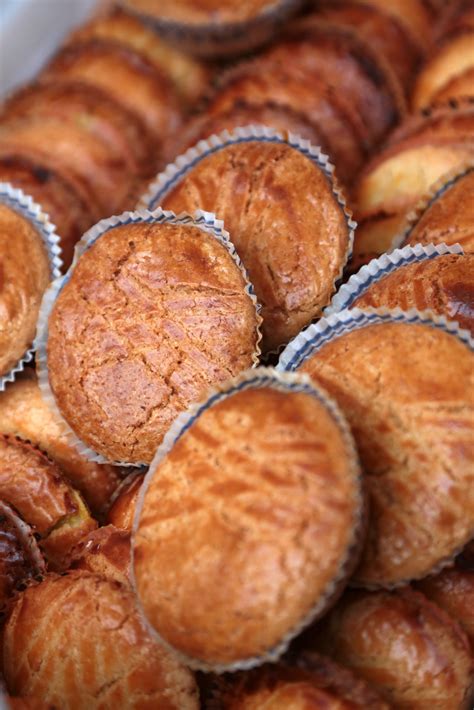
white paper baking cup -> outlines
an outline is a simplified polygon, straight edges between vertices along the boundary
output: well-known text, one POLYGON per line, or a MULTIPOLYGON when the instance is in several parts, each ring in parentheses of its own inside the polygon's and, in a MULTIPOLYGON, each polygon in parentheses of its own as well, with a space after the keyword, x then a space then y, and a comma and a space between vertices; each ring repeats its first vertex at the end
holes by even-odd
POLYGON ((339 289, 328 306, 323 313, 325 317, 345 309, 351 308, 354 302, 373 285, 398 269, 411 264, 434 259, 439 256, 449 254, 463 254, 462 246, 458 245, 448 246, 444 244, 436 245, 427 245, 417 244, 412 247, 408 245, 404 247, 382 255, 366 264, 344 284, 339 289))
MULTIPOLYGON (((21 190, 13 187, 10 183, 0 182, 0 201, 31 223, 41 238, 45 246, 49 260, 51 280, 58 278, 61 274, 62 262, 61 255, 60 240, 55 227, 50 221, 49 217, 35 201, 21 190)), ((14 381, 18 373, 24 370, 25 365, 33 360, 35 349, 34 343, 10 371, 0 378, 0 392, 4 391, 7 384, 14 381)))
POLYGON ((341 336, 366 326, 383 323, 398 323, 421 324, 437 328, 457 337, 474 351, 474 340, 469 331, 461 328, 457 322, 449 320, 444 316, 436 315, 429 311, 420 312, 414 308, 404 312, 401 308, 391 309, 384 308, 363 310, 358 308, 341 310, 324 318, 305 329, 290 342, 281 355, 276 370, 290 372, 298 369, 306 359, 318 352, 324 345, 341 336))
POLYGON ((145 12, 134 8, 133 4, 124 0, 119 0, 120 5, 128 12, 133 14, 152 27, 165 40, 189 53, 202 57, 209 57, 230 56, 254 49, 270 40, 288 18, 297 12, 303 4, 304 0, 275 0, 269 7, 265 8, 256 16, 245 20, 219 23, 215 22, 187 23, 149 15, 145 12))
POLYGON ((137 593, 137 604, 151 635, 173 652, 189 667, 195 670, 210 671, 217 673, 249 669, 267 662, 276 662, 286 650, 291 640, 323 614, 340 590, 341 585, 352 570, 358 559, 358 554, 363 538, 364 522, 366 513, 361 471, 356 448, 349 425, 338 406, 321 387, 315 385, 306 374, 281 373, 272 368, 259 367, 244 372, 213 390, 205 401, 194 405, 177 417, 158 448, 139 492, 132 531, 132 548, 131 581, 133 588, 137 590, 133 558, 134 542, 137 532, 147 490, 161 462, 172 449, 174 445, 205 411, 222 401, 243 390, 252 389, 269 388, 288 393, 295 392, 308 394, 318 400, 327 410, 337 425, 343 437, 351 467, 351 472, 357 484, 354 502, 354 516, 352 537, 347 546, 345 555, 341 560, 338 573, 331 581, 324 592, 313 607, 292 630, 287 633, 276 646, 257 657, 248 658, 229 664, 210 664, 188 656, 178 651, 164 639, 148 621, 137 593))
POLYGON ((253 286, 249 280, 247 273, 224 227, 223 222, 210 213, 199 210, 193 216, 183 213, 177 215, 173 212, 158 209, 153 212, 146 210, 140 210, 133 212, 125 212, 120 215, 101 220, 87 231, 75 247, 73 262, 65 275, 52 283, 44 295, 39 315, 36 340, 35 341, 38 382, 43 398, 61 424, 63 431, 69 442, 82 456, 92 462, 127 467, 146 467, 147 463, 132 463, 124 461, 112 461, 88 447, 76 434, 62 414, 57 404, 49 382, 47 356, 48 320, 57 298, 71 277, 82 255, 92 247, 95 242, 112 229, 128 224, 149 223, 182 225, 197 228, 213 237, 226 249, 241 272, 245 281, 245 292, 249 297, 256 311, 256 331, 257 335, 255 349, 253 356, 253 367, 258 366, 260 354, 261 326, 260 306, 257 301, 253 286))

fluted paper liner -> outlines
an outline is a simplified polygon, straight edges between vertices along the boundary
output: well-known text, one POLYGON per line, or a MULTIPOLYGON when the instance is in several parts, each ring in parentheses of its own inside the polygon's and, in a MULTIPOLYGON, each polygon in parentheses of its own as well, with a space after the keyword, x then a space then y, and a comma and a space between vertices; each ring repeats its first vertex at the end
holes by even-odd
POLYGON ((382 255, 366 264, 344 284, 339 289, 328 306, 322 313, 326 317, 339 311, 350 308, 357 299, 369 289, 371 285, 381 280, 401 267, 433 259, 439 256, 449 254, 464 254, 460 245, 448 246, 444 244, 436 245, 426 245, 418 244, 413 246, 407 246, 382 255))
MULTIPOLYGON (((60 240, 55 227, 51 222, 48 215, 43 211, 41 206, 35 202, 30 196, 25 194, 22 190, 15 188, 9 183, 0 182, 0 202, 9 207, 18 214, 32 224, 44 243, 49 260, 51 280, 58 278, 61 274, 62 262, 61 255, 60 240)), ((24 354, 22 358, 4 375, 0 377, 0 392, 4 391, 8 383, 12 383, 20 372, 24 370, 25 365, 33 360, 35 349, 34 343, 24 354)))
POLYGON ((177 417, 158 448, 139 493, 132 531, 132 548, 131 581, 133 588, 137 591, 133 559, 134 540, 137 532, 147 490, 160 464, 180 438, 206 410, 225 399, 245 389, 262 388, 271 388, 284 392, 296 392, 309 394, 318 400, 326 409, 339 427, 345 443, 352 475, 358 484, 354 505, 354 521, 352 537, 347 546, 345 556, 341 560, 338 572, 309 612, 302 618, 298 624, 285 635, 275 647, 257 657, 246 658, 229 664, 211 664, 183 654, 165 640, 147 619, 137 593, 137 604, 149 631, 159 642, 172 651, 191 669, 219 673, 248 669, 266 662, 276 662, 287 649, 290 642, 305 628, 322 615, 351 571, 363 538, 365 507, 361 473, 355 444, 348 423, 338 406, 321 387, 316 386, 306 374, 281 373, 272 368, 260 368, 248 370, 211 391, 207 399, 194 405, 177 417))
POLYGON ((63 416, 57 404, 49 382, 47 356, 48 321, 55 302, 62 289, 69 280, 81 256, 99 239, 106 233, 119 226, 146 222, 150 223, 183 225, 198 228, 214 237, 226 249, 241 272, 245 281, 245 291, 255 308, 256 314, 256 344, 253 356, 253 368, 258 365, 260 355, 261 325, 260 307, 245 269, 224 227, 223 222, 219 220, 211 213, 198 210, 193 216, 183 213, 177 215, 173 212, 157 209, 153 213, 147 210, 140 210, 133 212, 126 212, 100 221, 86 232, 75 247, 74 259, 67 273, 61 278, 54 281, 44 295, 39 316, 35 345, 37 352, 37 366, 38 382, 43 398, 53 412, 70 444, 85 458, 92 462, 127 467, 146 467, 147 463, 132 463, 124 461, 112 461, 88 447, 76 434, 63 416))
POLYGON ((226 55, 230 56, 254 49, 271 39, 285 20, 297 12, 302 5, 304 0, 276 0, 257 15, 246 20, 224 22, 220 23, 208 21, 194 24, 181 21, 147 15, 146 12, 138 10, 126 0, 120 0, 120 4, 128 12, 136 15, 154 29, 165 40, 189 53, 204 57, 218 57, 226 55))

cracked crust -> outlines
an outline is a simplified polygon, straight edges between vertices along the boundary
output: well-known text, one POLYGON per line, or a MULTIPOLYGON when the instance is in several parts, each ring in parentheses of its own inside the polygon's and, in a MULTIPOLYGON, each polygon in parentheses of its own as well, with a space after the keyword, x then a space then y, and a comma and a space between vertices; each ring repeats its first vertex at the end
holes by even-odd
POLYGON ((252 366, 257 343, 257 316, 253 302, 247 293, 243 275, 227 250, 217 239, 194 227, 152 223, 140 223, 117 227, 107 232, 84 253, 58 297, 49 319, 48 355, 49 379, 59 409, 77 435, 89 446, 111 460, 149 463, 172 421, 193 402, 200 400, 209 388, 252 366))
POLYGON ((397 592, 359 593, 347 594, 324 621, 320 634, 320 645, 337 661, 347 666, 376 688, 392 706, 404 710, 467 710, 471 707, 473 684, 473 670, 468 641, 460 626, 443 611, 418 592, 406 588, 397 592))
POLYGON ((214 212, 222 219, 255 287, 257 298, 262 305, 263 327, 263 351, 272 350, 285 343, 322 311, 329 302, 337 279, 345 262, 348 247, 349 231, 345 215, 333 191, 333 186, 321 169, 299 151, 286 144, 272 144, 256 140, 227 146, 200 160, 162 200, 163 208, 192 213, 199 208, 214 212))
POLYGON ((417 207, 413 216, 408 217, 407 234, 403 244, 430 243, 438 244, 443 242, 449 244, 460 243, 465 252, 474 252, 474 215, 471 209, 460 209, 460 205, 467 206, 472 205, 474 200, 474 162, 467 168, 462 168, 458 175, 447 175, 445 180, 440 184, 435 194, 429 194, 417 207))
POLYGON ((82 570, 97 574, 108 579, 115 580, 128 586, 130 582, 131 547, 130 542, 130 533, 124 530, 120 530, 112 525, 106 525, 95 530, 83 538, 71 551, 69 569, 82 570))
POLYGON ((402 266, 371 285, 352 303, 351 307, 366 308, 400 308, 406 311, 414 308, 420 311, 428 310, 458 322, 461 327, 470 331, 474 337, 474 254, 446 254, 433 259, 402 266))
POLYGON ((148 707, 163 710, 198 710, 199 705, 196 685, 191 673, 177 662, 163 647, 152 640, 139 619, 132 592, 118 582, 85 572, 76 571, 60 577, 51 575, 38 585, 31 587, 18 596, 5 628, 3 642, 3 660, 5 680, 10 693, 26 697, 33 696, 64 710, 98 710, 105 707, 126 710, 143 710, 148 707))
POLYGON ((235 674, 215 680, 210 699, 205 706, 207 710, 289 710, 367 710, 389 710, 389 705, 366 683, 351 672, 328 658, 314 652, 300 655, 295 665, 290 666, 282 663, 277 665, 265 665, 249 672, 235 674))
POLYGON ((357 561, 355 549, 360 536, 361 503, 357 467, 336 421, 323 405, 311 395, 264 389, 248 389, 231 395, 204 411, 182 436, 158 466, 145 495, 138 527, 133 542, 135 584, 145 615, 164 640, 187 657, 211 668, 264 656, 303 623, 313 610, 322 614, 357 561))
POLYGON ((84 535, 96 527, 96 523, 85 508, 80 496, 71 488, 63 477, 59 467, 33 446, 14 438, 0 435, 0 499, 10 504, 31 527, 40 539, 40 546, 51 564, 61 568, 65 556, 73 545, 84 535))
POLYGON ((29 370, 20 375, 4 392, 0 393, 0 432, 21 438, 30 442, 48 454, 61 468, 64 475, 81 494, 94 512, 104 513, 111 497, 121 480, 120 470, 115 467, 91 462, 80 455, 67 439, 61 426, 43 399, 34 372, 29 370))
POLYGON ((30 222, 7 205, 0 201, 0 377, 10 371, 18 362, 32 344, 35 335, 36 323, 43 294, 50 282, 50 265, 46 248, 40 235, 30 222))
POLYGON ((369 531, 361 561, 354 577, 354 583, 371 586, 393 586, 411 579, 419 579, 454 556, 474 536, 474 468, 472 444, 472 422, 474 397, 473 356, 468 347, 454 336, 426 325, 388 323, 363 327, 332 340, 306 361, 300 369, 308 374, 335 398, 350 423, 357 445, 368 488, 370 502, 369 531))

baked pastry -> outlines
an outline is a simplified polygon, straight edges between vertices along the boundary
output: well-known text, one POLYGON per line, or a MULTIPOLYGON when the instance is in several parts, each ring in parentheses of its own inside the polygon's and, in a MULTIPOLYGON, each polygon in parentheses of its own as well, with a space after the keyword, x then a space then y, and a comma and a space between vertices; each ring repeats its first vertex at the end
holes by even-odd
POLYGON ((313 145, 320 146, 323 151, 331 157, 332 151, 330 142, 324 130, 309 117, 307 111, 303 113, 285 104, 280 104, 273 99, 265 102, 261 94, 257 99, 256 103, 242 99, 236 99, 234 104, 221 112, 217 111, 213 112, 210 108, 189 120, 183 130, 178 133, 175 141, 171 141, 170 147, 166 154, 170 162, 174 161, 179 155, 202 140, 208 139, 213 135, 221 134, 225 130, 231 131, 239 127, 251 125, 269 126, 282 133, 286 134, 291 133, 309 141, 313 145))
POLYGON ((158 34, 137 17, 118 8, 114 8, 104 16, 95 17, 89 22, 75 30, 68 39, 68 45, 88 41, 92 39, 103 39, 116 42, 129 47, 135 52, 146 57, 159 71, 167 75, 185 107, 192 106, 202 95, 206 89, 212 77, 211 66, 179 51, 171 44, 164 42, 158 34))
POLYGON ((84 570, 112 580, 128 585, 129 581, 131 556, 130 535, 128 531, 118 529, 111 525, 107 525, 96 529, 84 537, 72 548, 69 558, 69 569, 84 570))
POLYGON ((455 566, 444 570, 438 574, 428 577, 417 584, 417 588, 427 597, 443 609, 462 626, 469 638, 474 653, 474 569, 465 569, 455 566))
MULTIPOLYGON (((473 355, 468 346, 455 336, 428 324, 390 321, 368 324, 359 318, 359 327, 338 337, 337 332, 315 353, 309 347, 298 369, 306 373, 336 400, 347 418, 356 441, 369 495, 369 530, 360 564, 355 573, 354 581, 357 585, 390 587, 412 579, 420 579, 451 558, 473 537, 474 501, 472 450, 468 443, 472 434, 473 380, 473 355)), ((362 311, 353 311, 355 319, 362 311)))
POLYGON ((425 0, 391 0, 389 4, 384 0, 362 0, 366 4, 391 14, 393 18, 397 20, 411 36, 412 40, 417 43, 420 47, 424 51, 431 46, 432 40, 433 20, 433 16, 428 4, 425 0))
POLYGON ((49 317, 47 351, 49 381, 59 410, 80 439, 109 460, 133 463, 149 463, 173 419, 191 403, 202 398, 208 388, 251 366, 257 358, 258 329, 259 319, 242 271, 225 245, 187 220, 164 223, 141 213, 124 224, 105 226, 106 231, 83 254, 57 297, 49 317))
POLYGON ((82 571, 75 571, 63 576, 49 575, 42 583, 30 587, 18 596, 4 630, 3 641, 3 669, 8 690, 11 694, 26 697, 32 696, 63 710, 91 710, 114 707, 128 710, 149 707, 171 710, 197 710, 199 706, 196 685, 191 673, 185 668, 161 645, 153 641, 139 618, 133 594, 124 584, 82 571))
MULTIPOLYGON (((413 110, 419 110, 429 105, 438 91, 454 78, 462 74, 467 70, 474 68, 474 29, 470 31, 466 30, 450 36, 444 40, 427 63, 426 63, 417 77, 412 98, 413 110)), ((470 91, 473 96, 474 91, 470 91)))
POLYGON ((225 115, 232 110, 243 101, 255 105, 267 104, 270 100, 303 115, 324 137, 328 155, 337 167, 337 174, 345 184, 350 184, 366 158, 368 149, 366 145, 365 128, 358 114, 354 112, 350 102, 344 95, 336 91, 321 75, 308 77, 305 72, 292 71, 292 51, 290 46, 287 59, 278 64, 263 54, 249 62, 240 64, 220 77, 217 92, 210 99, 205 109, 205 115, 209 117, 225 115))
POLYGON ((469 710, 473 697, 473 670, 468 641, 460 626, 447 614, 420 593, 407 588, 394 592, 360 593, 347 594, 325 620, 316 641, 339 662, 350 668, 377 689, 393 707, 409 710, 428 710, 433 707, 448 710, 469 710))
POLYGON ((155 143, 155 151, 167 136, 179 128, 181 117, 179 103, 172 84, 166 75, 142 55, 138 54, 130 48, 112 41, 103 39, 93 39, 86 42, 79 42, 67 47, 60 51, 42 73, 40 78, 45 81, 79 81, 99 88, 126 109, 133 113, 141 123, 144 135, 155 143))
POLYGON ((210 700, 205 707, 209 710, 260 710, 267 707, 273 710, 329 710, 389 710, 389 705, 369 685, 349 671, 328 658, 313 652, 300 655, 296 667, 281 663, 264 666, 249 672, 238 673, 216 681, 210 700))
POLYGON ((83 496, 90 508, 97 514, 103 514, 107 508, 112 495, 122 479, 121 471, 116 467, 92 462, 81 456, 68 440, 63 431, 60 423, 55 417, 41 395, 34 372, 29 369, 17 378, 0 396, 0 433, 19 437, 30 442, 48 454, 61 468, 62 473, 83 496))
POLYGON ((322 614, 347 579, 357 559, 357 550, 361 535, 361 496, 358 468, 351 442, 334 413, 308 388, 304 392, 280 391, 278 379, 267 370, 260 385, 249 377, 245 388, 240 381, 220 398, 212 397, 173 437, 176 441, 172 449, 153 464, 133 540, 134 583, 143 612, 160 637, 186 657, 188 665, 208 670, 223 670, 262 663, 271 651, 273 659, 282 653, 291 638, 316 615, 322 614))
POLYGON ((11 207, 3 192, 0 196, 0 250, 1 272, 0 301, 0 379, 18 364, 32 344, 35 335, 36 323, 43 294, 49 284, 52 274, 49 255, 41 234, 31 221, 11 207))
POLYGON ((357 0, 315 0, 314 4, 319 17, 334 24, 345 26, 355 29, 358 35, 370 43, 392 68, 397 75, 403 88, 407 91, 422 56, 418 40, 414 40, 414 33, 386 6, 361 2, 357 0))
POLYGON ((62 258, 65 269, 72 261, 74 245, 82 235, 95 221, 94 214, 90 212, 87 200, 70 180, 56 171, 46 167, 32 158, 12 155, 4 155, 0 160, 0 181, 9 183, 13 186, 22 190, 25 195, 30 195, 36 203, 40 205, 56 227, 60 241, 62 258))
POLYGON ((323 162, 289 139, 276 137, 271 140, 256 137, 241 141, 237 132, 228 139, 225 133, 211 151, 201 150, 198 158, 190 152, 185 169, 182 162, 175 180, 157 179, 157 190, 152 187, 145 200, 151 210, 159 204, 178 213, 184 211, 191 213, 200 208, 215 212, 222 219, 255 287, 257 297, 262 306, 263 326, 262 349, 267 352, 281 346, 320 313, 330 299, 347 257, 351 241, 351 223, 336 184, 332 182, 323 162))
POLYGON ((26 524, 9 505, 0 500, 0 615, 3 615, 9 599, 14 592, 33 578, 45 573, 46 569, 45 561, 34 536, 31 527, 26 524))
POLYGON ((400 233, 400 239, 403 244, 430 243, 437 244, 443 242, 449 244, 460 243, 466 253, 474 252, 474 217, 471 209, 460 209, 470 205, 474 199, 474 161, 469 164, 443 176, 420 201, 416 208, 408 217, 400 233))
POLYGON ((112 525, 122 530, 131 531, 134 519, 136 505, 144 477, 142 473, 132 473, 124 479, 121 485, 117 488, 107 515, 107 522, 112 525))
POLYGON ((61 569, 65 558, 72 546, 98 525, 90 515, 80 495, 64 479, 58 466, 38 450, 25 442, 6 436, 0 436, 0 499, 12 506, 30 526, 39 539, 40 548, 53 568, 61 569))
POLYGON ((474 337, 474 254, 446 254, 434 258, 401 266, 379 280, 369 284, 351 304, 351 307, 366 308, 400 308, 406 311, 414 308, 421 311, 428 310, 458 322, 461 328, 468 329, 474 337))
POLYGON ((467 69, 463 72, 454 76, 443 85, 432 95, 431 104, 435 106, 441 104, 454 100, 465 100, 474 97, 474 67, 467 69))

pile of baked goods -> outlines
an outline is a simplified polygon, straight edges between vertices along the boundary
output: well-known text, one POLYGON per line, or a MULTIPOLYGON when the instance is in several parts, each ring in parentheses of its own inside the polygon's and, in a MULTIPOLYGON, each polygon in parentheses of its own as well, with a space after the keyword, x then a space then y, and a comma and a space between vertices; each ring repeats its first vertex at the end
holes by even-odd
POLYGON ((2 701, 7 708, 51 710, 347 710, 471 710, 474 700, 474 6, 472 0, 123 0, 102 5, 86 25, 75 29, 33 82, 12 92, 0 107, 0 596, 2 701))

